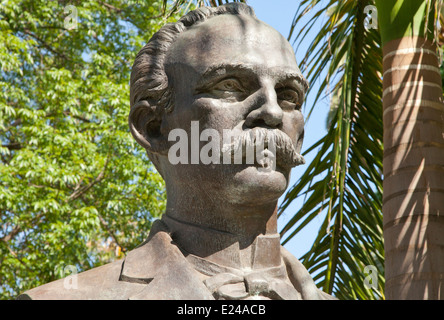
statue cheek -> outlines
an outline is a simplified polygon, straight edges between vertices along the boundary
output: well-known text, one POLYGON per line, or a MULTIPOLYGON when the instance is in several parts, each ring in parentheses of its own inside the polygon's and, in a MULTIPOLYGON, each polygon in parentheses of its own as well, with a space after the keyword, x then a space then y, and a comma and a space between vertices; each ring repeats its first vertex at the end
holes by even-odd
POLYGON ((284 115, 283 122, 282 131, 286 133, 292 140, 295 145, 299 144, 303 144, 302 143, 304 132, 304 119, 301 112, 297 111, 295 111, 290 114, 287 113, 285 117, 284 115))
POLYGON ((194 119, 199 121, 201 128, 222 129, 232 129, 244 120, 247 112, 242 102, 232 102, 214 98, 206 97, 199 97, 192 103, 191 107, 193 110, 193 115, 194 119))

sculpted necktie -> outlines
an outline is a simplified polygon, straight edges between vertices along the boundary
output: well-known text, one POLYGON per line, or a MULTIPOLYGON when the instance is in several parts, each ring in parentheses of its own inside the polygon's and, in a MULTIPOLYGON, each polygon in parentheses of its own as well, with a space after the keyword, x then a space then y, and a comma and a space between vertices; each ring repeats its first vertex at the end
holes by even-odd
POLYGON ((255 270, 247 269, 243 270, 222 266, 193 255, 188 255, 187 258, 194 266, 197 271, 210 277, 203 281, 207 287, 216 299, 221 300, 273 299, 282 300, 297 300, 301 299, 300 295, 287 278, 285 265, 265 269, 255 270))

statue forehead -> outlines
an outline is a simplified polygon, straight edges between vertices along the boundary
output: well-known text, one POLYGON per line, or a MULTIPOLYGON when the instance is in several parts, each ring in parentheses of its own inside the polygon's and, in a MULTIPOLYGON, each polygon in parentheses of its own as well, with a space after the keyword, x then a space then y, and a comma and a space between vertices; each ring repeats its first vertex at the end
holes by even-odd
POLYGON ((293 49, 286 39, 275 29, 252 16, 227 14, 214 17, 196 25, 179 35, 171 47, 166 61, 167 65, 176 64, 186 64, 199 72, 204 72, 209 68, 217 64, 223 64, 260 66, 264 68, 288 70, 294 73, 300 73, 295 60, 293 49))

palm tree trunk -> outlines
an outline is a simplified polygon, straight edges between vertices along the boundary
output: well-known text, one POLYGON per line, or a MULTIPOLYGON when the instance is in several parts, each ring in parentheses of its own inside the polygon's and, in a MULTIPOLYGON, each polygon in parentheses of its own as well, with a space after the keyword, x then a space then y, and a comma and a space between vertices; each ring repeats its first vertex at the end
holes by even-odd
POLYGON ((429 8, 422 13, 422 21, 418 23, 418 8, 421 2, 408 0, 402 1, 376 1, 379 15, 379 27, 381 32, 383 45, 383 83, 384 169, 383 200, 386 294, 386 299, 444 299, 444 105, 442 101, 442 87, 436 46, 424 32, 429 8), (396 18, 395 5, 399 9, 398 14, 402 12, 405 23, 396 18), (389 33, 394 28, 402 32, 401 36, 389 33), (411 15, 409 20, 404 18, 409 9, 411 15), (412 21, 417 24, 412 28, 412 21))

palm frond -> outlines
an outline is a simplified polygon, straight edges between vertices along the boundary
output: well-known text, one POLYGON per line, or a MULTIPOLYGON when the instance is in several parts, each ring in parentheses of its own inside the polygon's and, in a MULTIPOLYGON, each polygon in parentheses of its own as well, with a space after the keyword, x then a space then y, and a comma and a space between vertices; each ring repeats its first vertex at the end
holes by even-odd
POLYGON ((314 102, 307 113, 309 117, 317 102, 328 88, 332 88, 329 94, 333 96, 327 134, 304 153, 317 152, 312 162, 286 195, 279 211, 280 216, 296 198, 303 196, 306 200, 281 231, 284 244, 322 212, 326 215, 311 249, 301 259, 320 287, 342 299, 384 299, 382 212, 382 57, 379 33, 374 29, 367 30, 364 26, 364 8, 373 1, 339 1, 302 0, 289 34, 290 41, 306 13, 312 15, 295 38, 294 42, 306 41, 309 28, 320 19, 324 20, 320 31, 309 47, 304 59, 300 62, 301 70, 306 69, 309 82, 322 80, 314 102), (376 288, 368 289, 364 285, 367 275, 364 271, 366 265, 374 265, 380 273, 376 288), (321 80, 323 70, 328 70, 326 78, 321 80))

